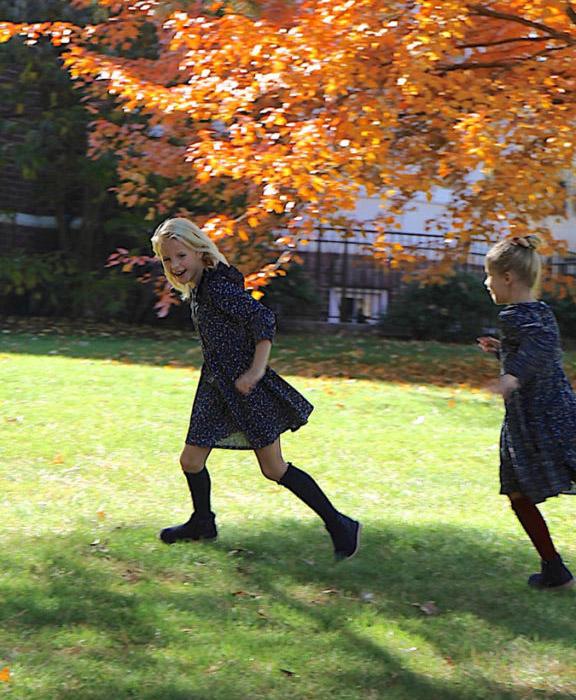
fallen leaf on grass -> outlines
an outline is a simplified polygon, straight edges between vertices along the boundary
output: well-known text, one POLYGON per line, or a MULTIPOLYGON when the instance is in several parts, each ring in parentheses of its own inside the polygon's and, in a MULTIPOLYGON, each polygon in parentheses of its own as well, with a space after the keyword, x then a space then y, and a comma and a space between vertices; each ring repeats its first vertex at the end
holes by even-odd
POLYGON ((142 570, 136 569, 128 569, 121 574, 122 578, 126 581, 130 583, 135 583, 139 582, 142 578, 142 570))
POLYGON ((234 548, 236 549, 229 550, 227 553, 228 556, 249 556, 253 555, 253 551, 241 548, 234 548))
POLYGON ((207 668, 204 672, 208 674, 212 674, 217 672, 218 671, 224 666, 224 662, 219 662, 215 664, 214 664, 207 668))
POLYGON ((232 592, 233 597, 234 596, 241 597, 245 596, 254 599, 258 599, 262 597, 260 594, 253 593, 247 591, 239 590, 232 592))
POLYGON ((84 650, 82 646, 73 646, 71 647, 66 647, 59 650, 59 653, 68 656, 74 656, 82 653, 84 650))
POLYGON ((9 682, 10 680, 10 671, 9 667, 5 667, 0 670, 0 682, 9 682))
POLYGON ((429 616, 432 616, 440 614, 440 610, 437 606, 434 601, 427 601, 423 603, 413 603, 412 605, 417 608, 425 614, 429 616))
POLYGON ((99 510, 98 512, 97 510, 97 518, 102 521, 106 518, 106 515, 104 511, 103 510, 99 510))
POLYGON ((332 588, 328 588, 328 589, 323 590, 322 589, 321 594, 326 595, 336 595, 340 594, 340 591, 337 589, 332 588))
POLYGON ((101 543, 100 539, 97 538, 90 543, 90 547, 91 547, 93 552, 98 552, 104 554, 108 554, 109 550, 107 546, 108 542, 101 543))
POLYGON ((315 605, 323 605, 327 604, 329 598, 341 595, 341 591, 337 589, 332 588, 328 588, 321 591, 319 596, 311 600, 311 603, 315 605))

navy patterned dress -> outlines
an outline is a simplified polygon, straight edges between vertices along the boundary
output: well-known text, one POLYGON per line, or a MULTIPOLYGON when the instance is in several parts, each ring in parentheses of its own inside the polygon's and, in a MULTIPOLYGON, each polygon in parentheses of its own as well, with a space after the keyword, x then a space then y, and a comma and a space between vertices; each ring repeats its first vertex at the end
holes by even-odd
POLYGON ((193 406, 186 443, 197 446, 236 449, 258 449, 273 443, 279 435, 289 429, 294 431, 306 423, 314 407, 298 392, 268 366, 263 377, 248 395, 243 395, 234 387, 235 380, 251 366, 254 355, 256 343, 264 339, 272 340, 275 332, 275 315, 245 291, 243 276, 237 269, 221 262, 214 268, 206 268, 192 298, 192 314, 200 339, 204 360, 193 406))
POLYGON ((500 312, 501 346, 500 352, 501 374, 511 374, 519 380, 520 386, 505 402, 505 412, 500 441, 500 493, 508 494, 517 490, 536 503, 571 489, 576 477, 576 397, 563 369, 558 326, 552 311, 544 301, 510 304, 500 312))

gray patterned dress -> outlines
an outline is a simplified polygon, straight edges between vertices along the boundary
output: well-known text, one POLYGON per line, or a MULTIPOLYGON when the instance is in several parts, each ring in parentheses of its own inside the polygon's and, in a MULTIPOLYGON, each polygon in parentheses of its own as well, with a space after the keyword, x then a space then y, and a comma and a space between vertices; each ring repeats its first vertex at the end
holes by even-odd
POLYGON ((505 494, 518 491, 536 503, 571 489, 576 478, 576 397, 563 368, 558 326, 552 311, 544 301, 509 304, 499 314, 501 337, 500 361, 502 374, 511 374, 519 380, 521 386, 505 402, 505 412, 500 441, 500 493, 505 494))
POLYGON ((264 339, 272 340, 275 332, 275 315, 245 291, 243 276, 236 268, 220 263, 214 268, 205 270, 192 298, 192 315, 199 334, 204 360, 193 406, 186 443, 197 446, 236 449, 258 449, 274 442, 280 434, 289 429, 294 431, 306 423, 313 407, 303 396, 269 367, 256 387, 246 396, 237 391, 233 383, 252 363, 257 342, 264 339))

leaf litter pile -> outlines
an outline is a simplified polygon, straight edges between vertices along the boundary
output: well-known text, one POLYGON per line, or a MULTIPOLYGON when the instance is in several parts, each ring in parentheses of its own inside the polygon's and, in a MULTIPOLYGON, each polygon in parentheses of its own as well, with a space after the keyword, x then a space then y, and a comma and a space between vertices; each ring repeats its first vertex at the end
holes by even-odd
MULTIPOLYGON (((444 344, 433 342, 391 340, 380 336, 349 336, 340 335, 278 335, 271 355, 271 366, 281 374, 311 377, 364 379, 402 384, 429 384, 439 386, 457 386, 463 390, 486 389, 499 373, 497 360, 492 356, 484 354, 472 344, 444 344)), ((36 341, 43 341, 44 352, 51 355, 81 355, 131 364, 144 363, 176 368, 199 369, 202 359, 199 344, 189 327, 183 330, 115 323, 111 324, 65 320, 7 317, 0 324, 0 352, 38 352, 36 341)), ((576 360, 574 352, 568 352, 563 360, 570 379, 576 379, 576 360)))

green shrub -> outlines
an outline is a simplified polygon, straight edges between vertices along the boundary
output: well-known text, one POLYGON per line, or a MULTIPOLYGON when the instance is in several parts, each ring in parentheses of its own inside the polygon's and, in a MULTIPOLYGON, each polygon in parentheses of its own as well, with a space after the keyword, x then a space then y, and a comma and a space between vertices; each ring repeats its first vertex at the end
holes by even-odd
MULTIPOLYGON (((7 314, 45 316, 85 317, 96 320, 133 320, 137 309, 141 311, 144 290, 131 275, 123 273, 118 269, 81 270, 76 262, 59 251, 35 254, 23 251, 16 251, 12 255, 0 257, 0 310, 7 314)), ((150 298, 149 306, 153 304, 151 291, 146 293, 150 298)))
POLYGON ((459 272, 440 285, 422 285, 418 283, 410 283, 400 290, 393 298, 388 311, 381 323, 382 333, 404 336, 419 340, 461 341, 468 342, 495 327, 498 309, 491 299, 480 276, 469 273, 459 272))
POLYGON ((562 337, 576 339, 576 304, 573 299, 567 297, 562 299, 546 294, 541 298, 550 305, 557 319, 562 337))
POLYGON ((285 276, 274 278, 264 289, 264 295, 262 302, 276 313, 279 319, 304 318, 316 319, 320 312, 320 300, 314 283, 301 265, 293 264, 287 271, 285 276))

